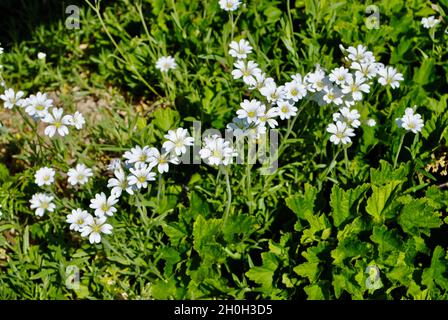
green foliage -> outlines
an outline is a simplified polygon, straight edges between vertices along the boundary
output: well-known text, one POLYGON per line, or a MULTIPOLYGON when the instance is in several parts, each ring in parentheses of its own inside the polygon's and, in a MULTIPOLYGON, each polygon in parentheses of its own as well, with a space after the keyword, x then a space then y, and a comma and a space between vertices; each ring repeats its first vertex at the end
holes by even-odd
MULTIPOLYGON (((232 166, 231 179, 232 203, 229 217, 225 221, 226 185, 221 173, 207 166, 172 166, 159 187, 156 182, 140 197, 125 196, 112 220, 114 233, 95 246, 69 230, 65 218, 76 207, 86 207, 95 193, 104 191, 110 174, 105 168, 110 160, 137 144, 161 146, 164 134, 178 126, 189 127, 193 121, 201 121, 202 130, 210 128, 224 129, 242 100, 251 96, 230 74, 233 65, 227 51, 232 32, 228 14, 220 9, 217 1, 120 0, 101 3, 101 17, 83 0, 81 30, 66 30, 63 19, 34 26, 31 20, 19 31, 5 26, 1 41, 6 51, 0 58, 6 82, 29 94, 40 90, 58 93, 57 105, 71 111, 80 109, 87 114, 86 130, 41 146, 33 130, 18 116, 2 110, 0 137, 0 299, 426 299, 448 299, 447 207, 448 201, 447 180, 442 163, 447 151, 448 131, 448 68, 447 1, 441 1, 437 11, 425 1, 382 0, 375 3, 380 9, 380 29, 367 29, 364 1, 251 1, 235 15, 234 37, 248 39, 254 48, 253 57, 266 73, 283 83, 293 74, 310 72, 317 63, 329 71, 342 62, 339 46, 365 44, 382 63, 394 65, 406 78, 395 91, 375 85, 360 108, 361 120, 374 118, 378 126, 359 129, 348 150, 349 163, 329 143, 325 129, 335 109, 306 105, 288 134, 286 128, 280 128, 281 155, 274 175, 259 175, 258 164, 252 167, 232 166), (77 160, 95 169, 95 181, 80 189, 69 188, 63 180, 55 186, 57 210, 39 219, 29 207, 29 198, 39 190, 33 182, 36 168, 50 163, 65 173, 77 160), (420 135, 406 134, 396 169, 393 164, 402 132, 394 120, 415 104, 426 122, 420 135), (170 54, 174 56, 179 67, 166 77, 154 68, 157 57, 170 54), (442 16, 442 23, 434 30, 422 29, 420 19, 430 15, 442 16), (79 272, 79 287, 70 286, 68 270, 75 266, 79 272), (366 269, 372 266, 379 268, 379 279, 371 278, 366 269), (40 50, 48 53, 45 63, 34 58, 40 50), (28 33, 30 39, 18 37, 28 33)), ((27 1, 32 9, 40 1, 27 1)), ((7 16, 4 23, 14 26, 7 16)))

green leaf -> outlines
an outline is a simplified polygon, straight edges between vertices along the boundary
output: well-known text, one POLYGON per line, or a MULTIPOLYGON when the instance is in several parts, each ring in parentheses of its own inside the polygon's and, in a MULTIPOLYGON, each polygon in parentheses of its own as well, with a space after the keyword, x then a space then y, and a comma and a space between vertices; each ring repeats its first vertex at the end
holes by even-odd
POLYGON ((319 273, 320 275, 321 269, 318 262, 306 262, 294 267, 293 271, 300 276, 309 278, 310 283, 314 283, 318 278, 319 273))
POLYGON ((286 199, 286 203, 289 208, 296 214, 298 218, 302 219, 307 220, 308 217, 313 215, 314 209, 314 204, 317 194, 317 189, 309 184, 305 184, 305 191, 303 194, 301 193, 291 196, 286 199))
POLYGON ((398 234, 393 230, 388 230, 386 226, 382 225, 383 226, 376 226, 373 228, 373 232, 370 238, 373 242, 377 244, 380 255, 383 255, 384 253, 389 251, 400 250, 402 246, 402 242, 398 234))
POLYGON ((393 180, 384 186, 379 187, 375 185, 372 185, 373 192, 371 196, 367 201, 366 212, 372 216, 375 222, 380 223, 385 220, 385 216, 383 215, 383 211, 388 204, 390 203, 390 199, 397 186, 399 186, 402 182, 397 180, 393 180))
POLYGON ((333 186, 330 198, 330 204, 333 210, 332 212, 332 216, 335 226, 338 227, 343 223, 349 218, 351 214, 350 210, 364 192, 368 189, 369 185, 368 184, 364 184, 354 189, 344 190, 337 185, 333 186))
POLYGON ((437 246, 434 250, 432 258, 430 267, 424 270, 422 276, 422 283, 428 287, 431 291, 435 286, 436 284, 440 286, 443 290, 448 290, 448 259, 445 258, 446 252, 441 246, 437 246))
POLYGON ((410 169, 409 164, 402 165, 398 168, 394 170, 391 164, 381 159, 380 163, 380 167, 376 169, 372 168, 370 169, 371 183, 375 185, 380 186, 392 181, 397 180, 403 181, 407 180, 407 176, 410 169))
POLYGON ((153 114, 154 119, 153 120, 153 124, 161 130, 161 131, 166 132, 171 129, 175 128, 176 126, 179 122, 180 116, 178 112, 172 109, 168 108, 158 108, 153 114))
POLYGON ((334 259, 333 264, 338 265, 343 263, 345 259, 350 258, 356 258, 361 257, 365 258, 368 253, 369 253, 370 245, 357 239, 353 238, 348 238, 339 242, 337 248, 331 251, 331 257, 334 259))
POLYGON ((418 236, 423 233, 429 236, 431 228, 436 228, 440 227, 443 223, 440 218, 440 214, 432 207, 426 198, 421 198, 419 199, 413 199, 408 203, 404 205, 399 216, 398 221, 404 231, 412 235, 418 236))
POLYGON ((308 299, 313 300, 321 300, 328 299, 329 297, 329 293, 328 286, 326 282, 321 281, 317 284, 315 284, 304 287, 304 289, 308 297, 308 299))
POLYGON ((278 259, 275 254, 268 252, 264 252, 262 255, 262 262, 263 260, 262 266, 256 266, 252 268, 246 272, 246 276, 251 280, 260 285, 265 289, 269 289, 273 287, 273 280, 274 274, 278 267, 279 263, 278 259))
POLYGON ((198 216, 193 226, 193 237, 194 239, 193 244, 194 248, 198 253, 201 257, 205 263, 213 263, 211 262, 223 263, 226 258, 223 248, 221 244, 217 242, 217 236, 221 233, 222 223, 221 219, 212 219, 206 220, 203 216, 198 216))
POLYGON ((424 60, 419 69, 415 71, 413 80, 418 84, 418 85, 423 86, 433 81, 435 72, 434 71, 435 67, 434 60, 431 58, 424 60))

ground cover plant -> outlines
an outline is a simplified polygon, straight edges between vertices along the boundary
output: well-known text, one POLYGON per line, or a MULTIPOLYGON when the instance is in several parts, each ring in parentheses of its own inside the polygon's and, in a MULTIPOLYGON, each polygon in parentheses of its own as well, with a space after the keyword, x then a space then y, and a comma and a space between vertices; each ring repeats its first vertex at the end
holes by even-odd
POLYGON ((448 155, 448 84, 448 2, 386 0, 366 3, 360 1, 174 0, 46 2, 36 1, 4 1, 0 53, 0 159, 0 299, 448 299, 448 155))

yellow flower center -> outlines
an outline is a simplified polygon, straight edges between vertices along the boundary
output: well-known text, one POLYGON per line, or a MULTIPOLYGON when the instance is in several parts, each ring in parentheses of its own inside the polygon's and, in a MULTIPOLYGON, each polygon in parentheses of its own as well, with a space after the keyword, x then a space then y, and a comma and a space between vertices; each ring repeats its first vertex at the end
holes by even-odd
POLYGON ((45 108, 46 107, 42 105, 38 105, 34 108, 38 111, 43 111, 45 108))

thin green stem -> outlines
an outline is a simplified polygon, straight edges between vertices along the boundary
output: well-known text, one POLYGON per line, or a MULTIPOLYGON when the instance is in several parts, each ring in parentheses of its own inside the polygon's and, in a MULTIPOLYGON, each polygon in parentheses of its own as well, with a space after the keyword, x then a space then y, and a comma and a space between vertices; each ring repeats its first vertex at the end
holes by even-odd
POLYGON ((349 162, 348 153, 347 149, 348 151, 348 146, 344 146, 344 157, 345 167, 348 172, 349 168, 349 162))
POLYGON ((234 21, 233 14, 231 11, 229 14, 231 26, 231 41, 233 41, 234 37, 234 21))
POLYGON ((228 170, 227 168, 223 168, 224 170, 226 183, 227 189, 227 202, 224 217, 224 225, 225 225, 229 215, 231 203, 232 201, 232 195, 230 182, 228 170))
POLYGON ((140 81, 142 81, 149 90, 153 92, 156 96, 161 97, 159 93, 148 83, 138 71, 132 63, 132 62, 128 60, 128 58, 122 49, 112 36, 109 31, 102 17, 100 12, 99 7, 100 0, 96 0, 95 3, 96 5, 91 4, 90 1, 86 1, 89 6, 90 6, 95 13, 99 19, 100 23, 102 27, 105 31, 108 37, 111 41, 114 46, 123 58, 130 69, 137 77, 140 81))
POLYGON ((249 214, 252 214, 253 212, 253 198, 251 182, 251 164, 250 157, 248 154, 248 157, 246 165, 246 190, 248 205, 249 210, 249 214))
POLYGON ((393 168, 395 169, 397 165, 398 160, 401 149, 404 141, 405 133, 401 136, 400 141, 400 143, 395 157, 394 162, 393 168))
POLYGON ((160 208, 160 201, 162 190, 161 192, 162 188, 162 174, 159 173, 158 181, 158 185, 157 200, 158 205, 160 208))

